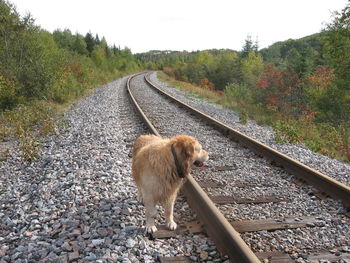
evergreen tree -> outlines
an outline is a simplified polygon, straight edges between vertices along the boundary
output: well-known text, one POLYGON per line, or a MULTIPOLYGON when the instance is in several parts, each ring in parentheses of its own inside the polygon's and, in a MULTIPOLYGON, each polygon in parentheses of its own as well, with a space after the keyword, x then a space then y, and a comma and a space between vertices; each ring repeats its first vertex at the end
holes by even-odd
POLYGON ((98 34, 96 34, 95 39, 95 43, 96 45, 100 45, 101 42, 99 38, 98 34))
POLYGON ((74 51, 82 55, 87 55, 89 54, 87 49, 87 45, 85 41, 83 36, 79 34, 76 34, 74 43, 73 48, 74 51))
POLYGON ((258 38, 256 38, 253 48, 254 53, 255 52, 258 52, 259 48, 259 45, 258 38))
POLYGON ((118 55, 120 50, 121 49, 118 49, 115 45, 114 43, 112 50, 113 50, 113 53, 114 55, 118 55))
POLYGON ((242 58, 247 57, 249 53, 253 51, 255 52, 257 48, 253 43, 253 42, 250 35, 248 35, 245 41, 245 43, 243 47, 241 52, 241 56, 242 58))
POLYGON ((90 55, 93 52, 95 44, 95 41, 91 33, 92 32, 90 32, 86 34, 85 39, 84 37, 87 47, 87 49, 90 55))

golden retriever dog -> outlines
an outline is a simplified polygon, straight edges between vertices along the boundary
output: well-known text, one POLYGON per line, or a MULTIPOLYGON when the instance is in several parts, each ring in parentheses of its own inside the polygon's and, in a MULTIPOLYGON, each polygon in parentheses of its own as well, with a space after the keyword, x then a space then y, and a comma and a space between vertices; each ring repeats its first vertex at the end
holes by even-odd
POLYGON ((186 177, 190 172, 191 165, 204 166, 203 162, 207 161, 209 157, 207 152, 203 150, 201 144, 194 138, 189 136, 181 135, 176 136, 169 139, 164 139, 158 136, 152 135, 143 135, 136 139, 133 147, 132 164, 132 175, 136 183, 138 190, 138 200, 144 203, 145 207, 146 221, 146 231, 150 233, 156 232, 155 220, 157 213, 156 204, 161 204, 165 210, 166 225, 171 230, 175 230, 177 226, 173 219, 173 209, 176 197, 179 190, 186 177))

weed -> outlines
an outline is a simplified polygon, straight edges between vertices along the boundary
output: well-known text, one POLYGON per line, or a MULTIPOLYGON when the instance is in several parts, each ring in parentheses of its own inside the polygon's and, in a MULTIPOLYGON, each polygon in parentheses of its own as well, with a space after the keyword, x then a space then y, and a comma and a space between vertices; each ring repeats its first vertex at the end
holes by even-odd
POLYGON ((239 113, 239 119, 240 123, 245 124, 249 123, 248 122, 248 113, 245 111, 243 111, 239 113))
POLYGON ((0 161, 6 160, 10 155, 10 153, 9 149, 7 149, 1 152, 0 153, 0 161))
POLYGON ((10 111, 4 113, 2 120, 4 124, 0 131, 0 135, 3 140, 12 138, 19 141, 20 149, 23 158, 28 161, 36 160, 38 156, 39 138, 52 133, 55 127, 55 122, 54 120, 58 115, 57 107, 52 103, 45 101, 34 101, 28 104, 20 106, 10 111))
POLYGON ((279 121, 276 121, 274 126, 276 131, 281 133, 287 138, 289 142, 294 143, 299 143, 301 140, 301 136, 300 138, 301 133, 295 123, 286 121, 282 121, 278 120, 279 121))
POLYGON ((280 143, 288 143, 288 140, 279 133, 275 133, 275 134, 274 138, 275 142, 280 143))

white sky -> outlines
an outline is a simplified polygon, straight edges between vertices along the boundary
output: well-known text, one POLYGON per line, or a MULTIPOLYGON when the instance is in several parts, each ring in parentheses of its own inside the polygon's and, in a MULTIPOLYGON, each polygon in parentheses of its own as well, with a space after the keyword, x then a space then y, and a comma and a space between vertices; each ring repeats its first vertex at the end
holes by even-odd
POLYGON ((331 22, 331 12, 343 9, 347 5, 347 0, 218 0, 214 1, 186 0, 100 0, 96 1, 86 0, 10 0, 21 14, 31 13, 36 20, 36 24, 49 31, 68 28, 74 33, 78 32, 84 35, 90 31, 94 34, 98 34, 100 38, 105 37, 109 45, 113 44, 130 47, 133 53, 144 52, 151 50, 186 50, 190 51, 217 48, 226 48, 241 50, 247 35, 251 35, 253 40, 258 39, 260 48, 264 48, 278 41, 303 37, 320 31, 325 23, 331 22))

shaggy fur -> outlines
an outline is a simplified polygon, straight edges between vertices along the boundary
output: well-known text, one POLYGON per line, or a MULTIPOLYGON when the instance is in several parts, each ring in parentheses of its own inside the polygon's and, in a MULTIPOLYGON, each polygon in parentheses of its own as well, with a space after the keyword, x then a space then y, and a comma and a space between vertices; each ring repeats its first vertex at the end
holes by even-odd
POLYGON ((154 135, 144 135, 136 139, 133 149, 132 170, 132 175, 138 188, 138 197, 139 201, 144 203, 146 216, 146 228, 147 232, 153 232, 157 231, 155 224, 155 219, 157 211, 156 204, 160 204, 164 207, 166 223, 167 227, 172 230, 176 229, 177 225, 173 219, 173 207, 178 191, 185 179, 179 177, 172 152, 170 147, 173 145, 181 167, 184 173, 185 177, 189 174, 191 165, 196 161, 203 162, 208 160, 208 153, 204 151, 198 141, 194 138, 189 136, 181 135, 176 136, 169 139, 164 139, 154 135))

